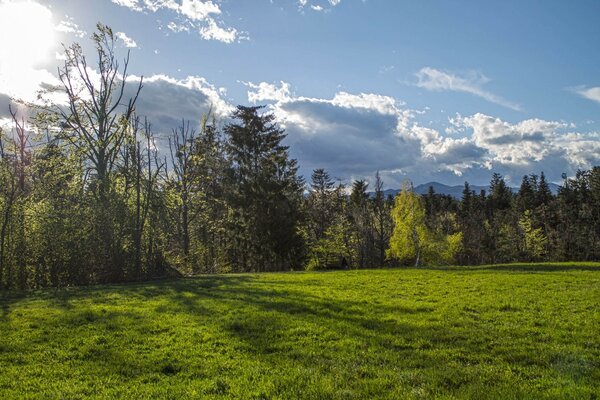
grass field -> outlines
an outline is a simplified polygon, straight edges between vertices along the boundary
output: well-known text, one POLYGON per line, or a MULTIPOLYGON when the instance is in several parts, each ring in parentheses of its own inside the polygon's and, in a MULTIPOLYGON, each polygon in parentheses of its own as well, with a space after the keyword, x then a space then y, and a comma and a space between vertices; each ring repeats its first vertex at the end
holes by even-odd
POLYGON ((535 399, 551 398, 600 399, 600 264, 523 264, 472 268, 410 269, 212 276, 139 284, 38 291, 23 295, 3 294, 0 300, 0 398, 144 398, 341 399, 464 398, 535 399))

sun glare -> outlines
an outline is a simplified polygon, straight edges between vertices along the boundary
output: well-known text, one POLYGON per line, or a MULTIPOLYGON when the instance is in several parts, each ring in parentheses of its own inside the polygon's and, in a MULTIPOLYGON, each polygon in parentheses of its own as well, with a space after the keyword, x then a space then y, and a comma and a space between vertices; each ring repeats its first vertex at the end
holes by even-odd
POLYGON ((11 66, 21 68, 32 68, 47 60, 55 43, 54 27, 50 10, 40 4, 28 1, 0 3, 0 65, 5 66, 11 66))
POLYGON ((54 54, 53 50, 56 45, 55 40, 55 32, 51 10, 37 3, 30 1, 20 1, 4 2, 0 1, 0 91, 14 97, 30 101, 34 99, 40 83, 44 81, 51 81, 55 79, 43 66, 44 62, 50 61, 54 54))

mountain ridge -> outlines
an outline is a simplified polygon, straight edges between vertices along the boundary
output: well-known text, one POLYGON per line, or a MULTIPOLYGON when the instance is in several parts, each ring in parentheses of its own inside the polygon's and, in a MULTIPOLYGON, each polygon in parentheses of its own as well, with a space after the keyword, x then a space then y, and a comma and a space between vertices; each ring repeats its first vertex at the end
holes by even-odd
MULTIPOLYGON (((433 188, 435 193, 440 194, 449 195, 457 199, 461 199, 464 188, 464 185, 456 185, 452 186, 433 181, 415 186, 413 192, 423 195, 428 193, 430 185, 433 188)), ((489 193, 489 186, 474 185, 470 185, 471 190, 474 191, 477 195, 483 190, 487 193, 489 193)), ((383 191, 386 197, 390 195, 395 197, 402 189, 387 189, 383 191)), ((553 183, 549 183, 550 190, 555 196, 557 193, 560 185, 553 183)), ((517 193, 519 189, 518 187, 511 187, 512 193, 517 193)), ((374 194, 374 192, 370 192, 370 196, 374 194)))

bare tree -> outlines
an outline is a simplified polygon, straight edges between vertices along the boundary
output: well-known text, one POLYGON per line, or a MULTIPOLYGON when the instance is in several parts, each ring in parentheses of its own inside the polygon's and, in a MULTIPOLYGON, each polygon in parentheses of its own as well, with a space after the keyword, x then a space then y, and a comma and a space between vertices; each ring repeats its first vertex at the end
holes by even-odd
POLYGON ((99 23, 92 37, 97 52, 97 71, 92 70, 79 44, 75 44, 65 48, 66 61, 63 68, 59 68, 58 74, 68 98, 68 105, 67 109, 59 108, 67 138, 84 154, 91 164, 97 180, 96 193, 101 200, 105 200, 109 187, 110 175, 127 134, 128 123, 135 110, 135 104, 143 85, 143 78, 140 78, 132 98, 125 99, 125 90, 127 83, 129 56, 128 52, 121 69, 115 54, 115 43, 112 29, 99 23))
MULTIPOLYGON (((149 212, 159 175, 163 169, 165 164, 159 160, 158 152, 154 144, 154 136, 151 129, 151 124, 144 117, 143 127, 139 117, 134 116, 130 124, 131 128, 131 142, 124 156, 126 173, 126 192, 129 185, 127 181, 132 180, 135 208, 134 217, 133 238, 135 255, 134 266, 134 271, 137 278, 141 277, 142 271, 141 263, 142 255, 142 241, 147 222, 149 212)), ((148 249, 151 253, 151 245, 148 249)))
POLYGON ((194 185, 194 176, 191 172, 194 142, 196 138, 196 130, 190 127, 190 122, 182 121, 182 125, 174 129, 169 140, 171 163, 173 169, 173 173, 170 178, 171 183, 179 197, 179 206, 177 212, 177 219, 178 231, 184 256, 188 258, 190 247, 190 225, 191 221, 196 214, 190 210, 191 206, 190 202, 194 185))

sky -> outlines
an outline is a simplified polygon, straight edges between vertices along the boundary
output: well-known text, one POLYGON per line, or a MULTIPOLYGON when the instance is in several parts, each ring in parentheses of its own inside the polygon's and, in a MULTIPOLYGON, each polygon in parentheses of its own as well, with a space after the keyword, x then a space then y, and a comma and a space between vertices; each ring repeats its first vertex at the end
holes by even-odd
POLYGON ((517 1, 287 0, 0 0, 0 126, 8 127, 8 104, 14 99, 36 102, 38 90, 57 84, 57 69, 64 61, 63 44, 80 43, 87 54, 93 56, 90 36, 99 21, 115 31, 118 54, 123 58, 130 51, 129 80, 145 77, 136 112, 149 118, 156 133, 164 138, 182 119, 198 121, 210 107, 224 124, 235 105, 265 105, 286 131, 291 156, 299 160, 301 174, 308 178, 313 169, 324 168, 343 182, 364 178, 371 182, 379 170, 387 188, 398 188, 406 178, 417 184, 434 181, 450 184, 486 184, 494 171, 503 174, 510 184, 517 186, 524 174, 544 172, 549 180, 560 183, 562 174, 573 175, 577 169, 588 169, 600 162, 600 1, 521 0, 517 1))

